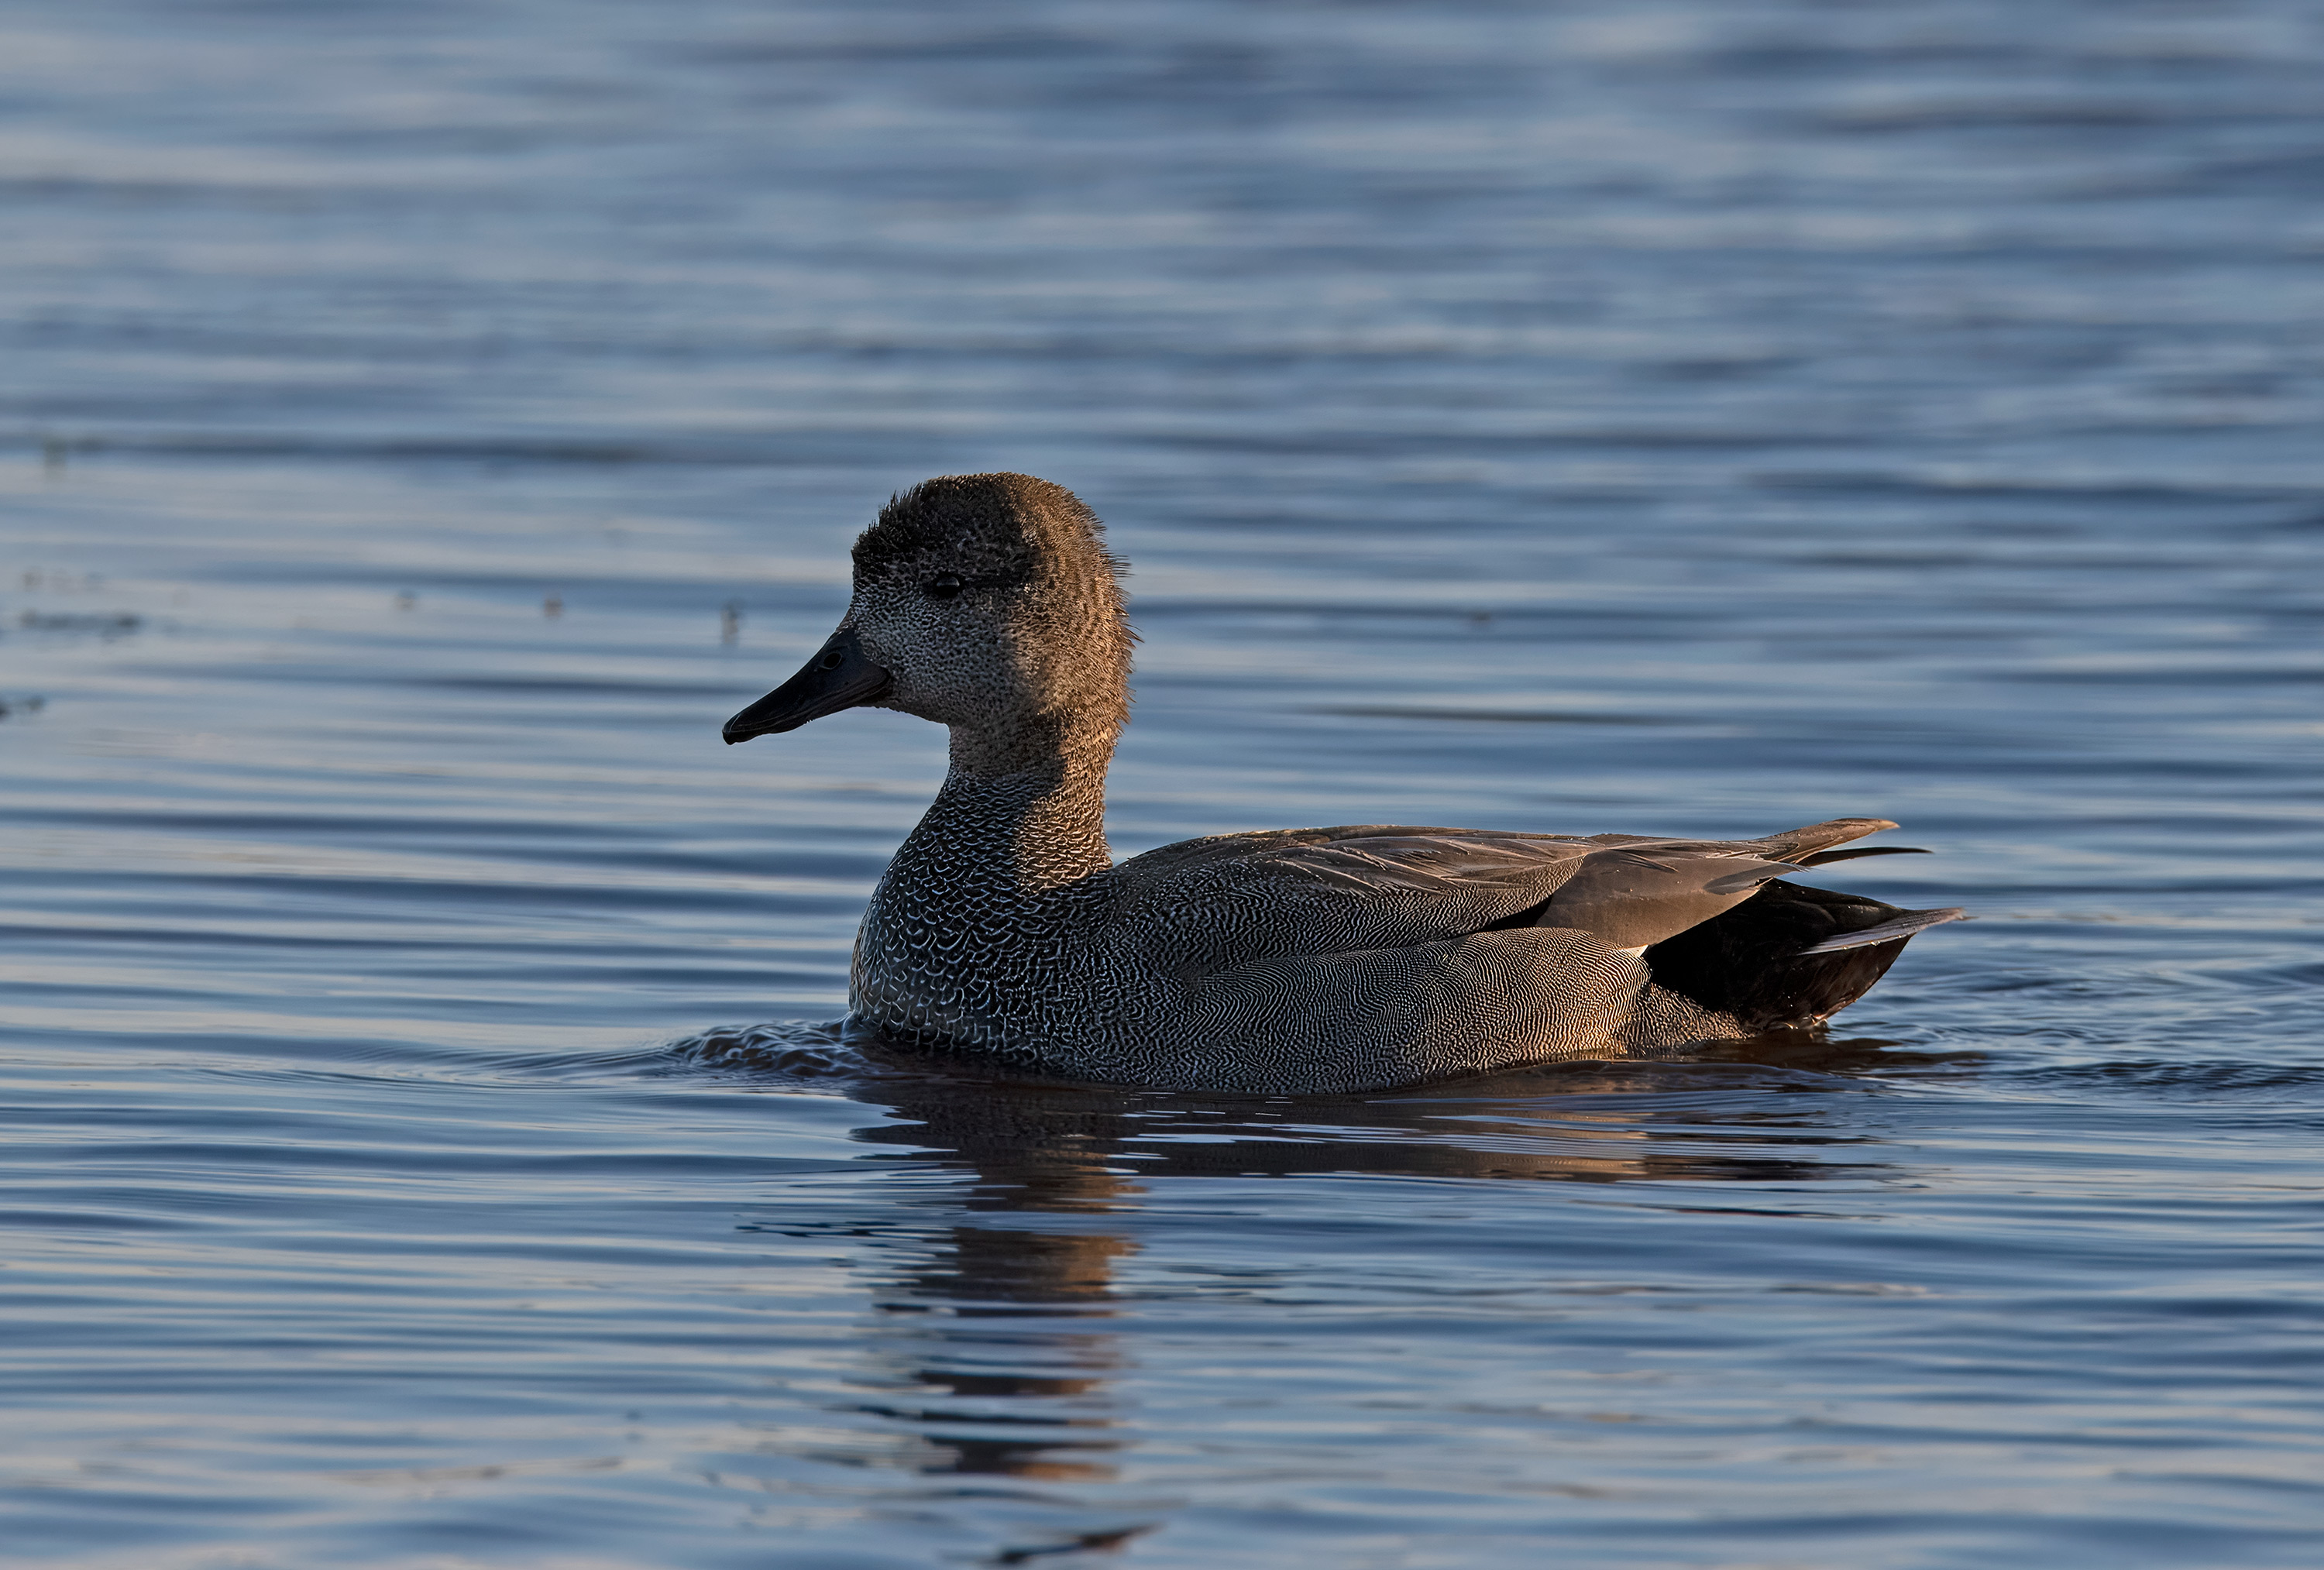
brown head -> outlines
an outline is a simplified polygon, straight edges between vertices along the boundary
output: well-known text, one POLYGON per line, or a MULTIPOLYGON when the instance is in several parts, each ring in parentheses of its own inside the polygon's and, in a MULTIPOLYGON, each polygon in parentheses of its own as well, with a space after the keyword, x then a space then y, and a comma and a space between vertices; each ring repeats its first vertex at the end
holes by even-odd
POLYGON ((995 473, 934 478, 893 498, 854 545, 853 600, 836 633, 792 680, 729 721, 723 732, 728 743, 788 730, 845 707, 876 706, 914 714, 954 728, 956 757, 988 754, 998 767, 1070 738, 1074 746, 1111 742, 1126 718, 1131 643, 1117 562, 1102 545, 1102 527, 1091 510, 1063 487, 1024 474, 995 473))

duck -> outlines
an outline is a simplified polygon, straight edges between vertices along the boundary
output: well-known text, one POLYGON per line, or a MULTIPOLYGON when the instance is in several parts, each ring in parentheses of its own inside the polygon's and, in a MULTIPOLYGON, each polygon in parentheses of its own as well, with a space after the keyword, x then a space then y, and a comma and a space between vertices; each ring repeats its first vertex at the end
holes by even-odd
POLYGON ((1817 1025, 1869 989, 1919 931, 1965 916, 1962 909, 1910 910, 1791 882, 1803 868, 1910 847, 1851 848, 1894 822, 1847 817, 1738 841, 1606 831, 1590 835, 1375 824, 1218 833, 1114 860, 1104 832, 1106 775, 1129 715, 1133 641, 1120 561, 1093 511, 1065 487, 1020 473, 937 476, 893 495, 853 546, 853 596, 838 627, 797 674, 724 722, 726 744, 781 733, 854 707, 898 711, 948 728, 949 768, 933 803, 896 853, 869 901, 852 951, 849 1033, 1046 1081, 1275 1096, 1367 1093, 1565 1060, 1670 1056, 1707 1043, 1817 1025))

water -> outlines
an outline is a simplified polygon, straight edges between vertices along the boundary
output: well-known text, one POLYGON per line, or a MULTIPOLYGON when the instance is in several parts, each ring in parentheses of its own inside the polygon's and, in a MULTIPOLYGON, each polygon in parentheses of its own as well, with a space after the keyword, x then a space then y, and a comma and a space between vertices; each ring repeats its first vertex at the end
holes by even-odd
POLYGON ((0 1540, 28 1566, 2299 1566, 2324 1557, 2320 678, 2324 674, 2324 25, 2298 3, 1488 5, 139 5, 0 13, 0 834, 6 1244, 0 1250, 0 1540), (1748 1043, 1689 1064, 1576 1065, 1350 1102, 1033 1089, 862 1061, 832 1042, 854 917, 942 769, 932 727, 866 712, 730 750, 715 728, 816 647, 844 601, 844 546, 888 491, 928 474, 998 466, 1069 483, 1111 521, 1146 642, 1113 805, 1117 851, 1235 828, 1371 820, 1729 835, 1877 813, 1940 855, 1851 863, 1825 882, 1981 917, 1925 936, 1829 1037, 1748 1043))

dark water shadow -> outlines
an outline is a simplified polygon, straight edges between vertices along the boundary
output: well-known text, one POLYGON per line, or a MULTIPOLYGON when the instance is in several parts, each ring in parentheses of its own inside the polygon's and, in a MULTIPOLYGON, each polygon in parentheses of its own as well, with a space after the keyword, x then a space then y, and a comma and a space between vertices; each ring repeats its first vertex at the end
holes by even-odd
POLYGON ((1074 1186, 1112 1189, 1099 1174, 1151 1178, 1353 1175, 1594 1181, 1636 1180, 1812 1181, 1836 1172, 1864 1177, 1869 1136, 1840 1109, 1856 1097, 1884 1094, 1897 1078, 1924 1079, 1976 1070, 1980 1054, 1926 1051, 1890 1040, 1792 1030, 1706 1045, 1684 1060, 1590 1060, 1551 1063, 1394 1090, 1346 1096, 1259 1096, 1037 1081, 825 1027, 782 1024, 711 1032, 674 1043, 662 1055, 668 1071, 710 1075, 772 1090, 819 1090, 883 1108, 888 1121, 855 1131, 858 1141, 896 1148, 903 1163, 944 1169, 967 1179, 969 1195, 1041 1208, 1074 1186))

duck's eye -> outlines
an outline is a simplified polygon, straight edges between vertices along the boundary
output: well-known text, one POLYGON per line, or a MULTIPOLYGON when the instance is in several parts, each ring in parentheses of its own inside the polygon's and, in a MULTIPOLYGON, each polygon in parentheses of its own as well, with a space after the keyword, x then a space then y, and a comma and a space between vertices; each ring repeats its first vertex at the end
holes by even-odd
POLYGON ((945 572, 932 578, 925 586, 925 591, 929 597, 938 600, 950 600, 958 595, 964 587, 964 581, 956 574, 945 572))

